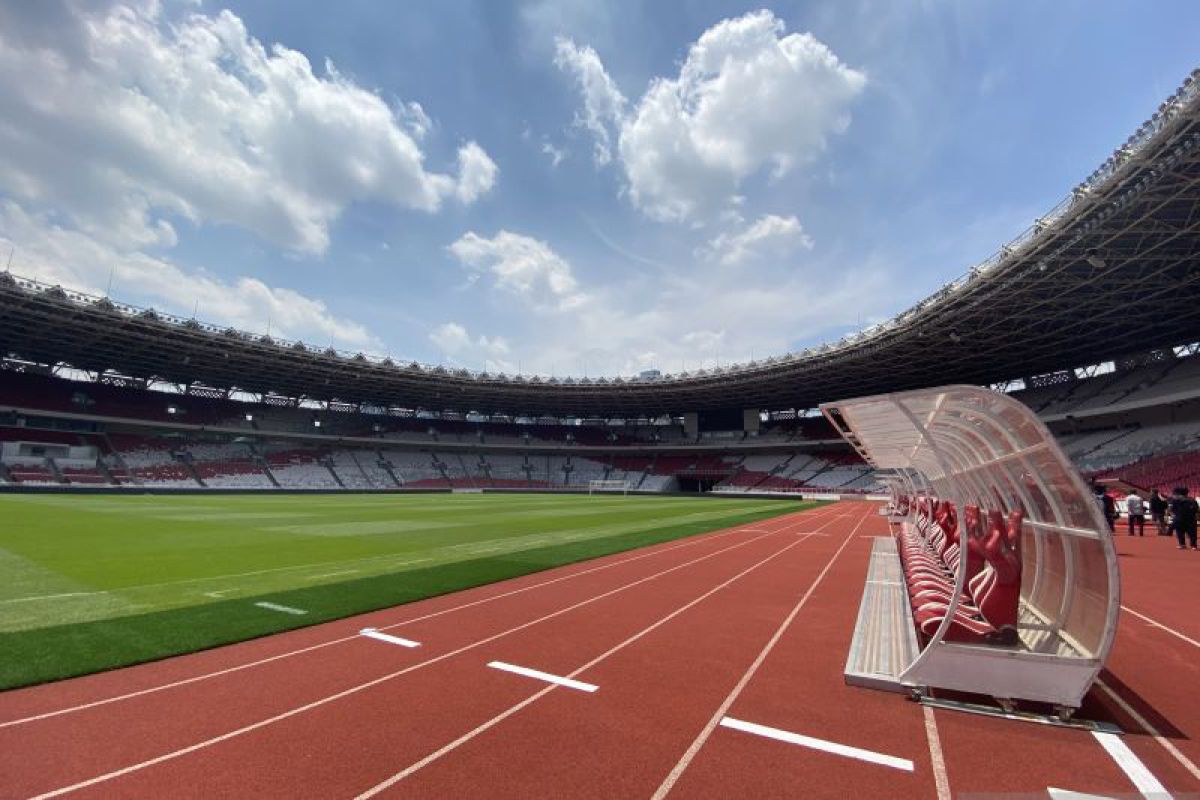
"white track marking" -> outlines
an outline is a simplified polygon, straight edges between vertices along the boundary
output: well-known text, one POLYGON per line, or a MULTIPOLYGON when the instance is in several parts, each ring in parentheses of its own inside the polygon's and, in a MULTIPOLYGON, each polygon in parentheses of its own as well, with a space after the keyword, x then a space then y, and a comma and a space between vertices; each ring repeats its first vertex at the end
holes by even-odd
POLYGON ((1092 734, 1147 800, 1171 800, 1172 796, 1121 738, 1116 734, 1105 732, 1093 731, 1092 734))
MULTIPOLYGON (((42 720, 143 696, 230 674, 357 639, 355 634, 300 648, 231 667, 127 693, 0 723, 0 729, 42 720)), ((686 541, 659 546, 652 550, 529 585, 380 627, 381 631, 396 628, 474 607, 636 561, 732 535, 733 531, 725 530, 697 536, 686 541)), ((787 515, 808 514, 806 520, 814 516, 823 516, 827 509, 817 509, 810 513, 806 510, 787 515)), ((781 526, 785 528, 797 523, 791 522, 781 526)), ((569 569, 571 565, 564 565, 561 569, 569 569)))
POLYGON ((1097 679, 1096 684, 1115 702, 1161 746, 1185 768, 1195 780, 1200 781, 1200 768, 1185 755, 1168 739, 1159 732, 1156 727, 1119 695, 1102 679, 1097 679))
POLYGON ((939 734, 933 709, 928 706, 923 706, 924 724, 930 755, 932 769, 934 776, 938 800, 952 800, 952 794, 939 734))
POLYGON ((1106 796, 1084 793, 1061 789, 1053 787, 1047 787, 1047 793, 1052 800, 1114 800, 1106 796))
POLYGON ((417 663, 269 717, 197 743, 36 796, 33 800, 45 800, 105 782, 215 745, 350 696, 417 670, 454 657, 613 595, 705 560, 752 543, 770 535, 762 534, 625 584, 560 609, 417 663))
MULTIPOLYGON (((355 800, 366 800, 393 786, 407 777, 480 735, 554 690, 557 686, 551 685, 539 691, 416 762, 356 796, 355 800)), ((570 673, 567 677, 573 678, 647 635, 676 617, 765 563, 802 543, 802 540, 789 544, 665 616, 599 656, 570 673)))
POLYGON ((1195 647, 1200 648, 1200 642, 1155 620, 1140 613, 1122 604, 1121 609, 1137 617, 1145 622, 1152 627, 1158 628, 1190 644, 1195 647))
POLYGON ((599 688, 597 685, 576 680, 533 669, 498 661, 491 661, 487 666, 495 669, 512 673, 585 692, 594 692, 599 688))
POLYGON ((293 607, 266 601, 254 602, 255 606, 265 609, 293 615, 306 615, 309 611, 293 607))
POLYGON ((205 592, 203 596, 215 599, 222 599, 223 595, 236 590, 236 587, 228 589, 210 592, 205 592))
POLYGON ((726 716, 721 719, 719 726, 768 738, 787 743, 910 772, 914 769, 913 761, 876 752, 803 735, 776 728, 736 719, 726 716))
POLYGON ((690 764, 706 741, 760 667, 784 633, 818 587, 837 559, 852 540, 859 529, 870 515, 864 514, 854 528, 827 562, 816 578, 775 632, 726 698, 652 796, 653 800, 660 800, 668 794, 690 764))
POLYGON ((420 646, 419 642, 403 638, 380 632, 375 628, 365 628, 359 631, 362 636, 397 645, 409 648, 414 648, 420 646))
MULTIPOLYGON (((356 796, 355 800, 366 800, 389 788, 414 773, 480 735, 557 688, 553 685, 543 689, 416 762, 403 770, 356 796)), ((567 677, 575 677, 640 639, 757 568, 805 541, 801 539, 786 546, 742 571, 679 608, 570 673, 567 677)))

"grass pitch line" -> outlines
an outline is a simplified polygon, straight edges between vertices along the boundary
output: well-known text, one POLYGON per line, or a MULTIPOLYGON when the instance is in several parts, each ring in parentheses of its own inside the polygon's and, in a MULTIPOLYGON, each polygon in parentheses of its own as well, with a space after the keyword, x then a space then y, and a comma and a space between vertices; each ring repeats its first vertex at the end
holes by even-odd
POLYGON ((308 611, 289 606, 266 601, 254 602, 254 606, 291 615, 307 615, 308 611))
MULTIPOLYGON (((596 602, 639 585, 762 539, 771 534, 762 534, 630 582, 515 626, 417 663, 343 690, 233 730, 122 768, 116 769, 36 796, 30 800, 47 800, 112 780, 210 747, 359 693, 417 670, 438 663, 596 602)), ((796 541, 766 559, 761 563, 801 543, 796 541)), ((542 692, 556 688, 552 685, 542 692)))
POLYGON ((499 670, 544 681, 549 683, 590 693, 598 690, 597 685, 576 680, 533 669, 498 661, 491 661, 486 666, 499 670))
POLYGON ((876 752, 803 735, 780 729, 740 720, 726 716, 721 719, 720 726, 804 747, 910 772, 914 769, 913 761, 876 752))
POLYGON ((308 580, 317 580, 332 577, 358 573, 361 570, 353 569, 343 570, 311 576, 308 576, 308 580))
POLYGON ((1172 796, 1121 738, 1113 733, 1095 731, 1091 733, 1147 800, 1172 800, 1172 796))
POLYGON ((45 595, 29 596, 0 600, 0 605, 61 598, 87 596, 99 594, 108 594, 108 591, 98 591, 96 592, 70 592, 45 595))
MULTIPOLYGON (((190 584, 215 582, 231 578, 248 577, 290 571, 299 571, 326 566, 385 560, 400 557, 397 553, 356 559, 342 560, 272 568, 239 573, 234 573, 145 584, 138 584, 115 589, 65 593, 0 600, 0 604, 4 604, 71 597, 98 596, 123 593, 137 590, 190 584)), ((405 566, 430 561, 429 558, 404 560, 388 566, 393 567, 405 566)))
POLYGON ((415 641, 380 632, 375 628, 365 628, 359 631, 360 635, 407 648, 414 648, 420 646, 420 643, 415 641))
POLYGON ((858 530, 872 515, 864 513, 834 554, 830 558, 810 586, 772 636, 723 702, 652 796, 652 800, 660 800, 669 793, 731 707, 751 680, 787 629, 821 583, 835 562, 855 536, 858 530))

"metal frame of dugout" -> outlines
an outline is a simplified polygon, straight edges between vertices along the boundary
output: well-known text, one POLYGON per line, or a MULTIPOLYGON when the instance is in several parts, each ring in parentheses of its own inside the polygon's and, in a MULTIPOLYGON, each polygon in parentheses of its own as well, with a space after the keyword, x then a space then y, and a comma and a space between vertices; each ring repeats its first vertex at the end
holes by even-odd
MULTIPOLYGON (((925 694, 933 688, 992 696, 1008 709, 1015 700, 1048 702, 1065 718, 1076 710, 1106 661, 1115 638, 1120 600, 1118 565, 1112 534, 1094 497, 1051 434, 1029 408, 1011 397, 978 387, 954 385, 934 389, 887 394, 821 405, 821 410, 891 488, 892 501, 887 510, 895 537, 914 529, 933 507, 972 512, 977 519, 981 508, 1015 519, 1020 570, 1014 635, 1003 641, 955 641, 948 635, 964 601, 970 557, 958 560, 949 605, 937 629, 920 634, 915 648, 903 645, 913 641, 915 611, 910 600, 912 582, 903 571, 890 581, 872 577, 876 569, 889 568, 894 577, 900 556, 891 539, 879 539, 866 589, 897 587, 905 613, 892 614, 898 625, 880 623, 878 600, 864 596, 846 673, 847 682, 925 694), (891 653, 890 663, 879 666, 881 655, 891 653)), ((979 526, 956 524, 964 553, 974 546, 979 526)))

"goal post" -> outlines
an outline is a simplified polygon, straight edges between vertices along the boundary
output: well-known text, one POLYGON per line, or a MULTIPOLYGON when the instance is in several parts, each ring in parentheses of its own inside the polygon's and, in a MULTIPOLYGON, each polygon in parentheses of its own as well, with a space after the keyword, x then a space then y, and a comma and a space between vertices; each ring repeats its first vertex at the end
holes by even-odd
POLYGON ((623 495, 627 494, 630 487, 629 481, 625 480, 605 480, 597 479, 595 480, 590 480, 588 484, 589 495, 599 493, 609 493, 618 492, 623 495))

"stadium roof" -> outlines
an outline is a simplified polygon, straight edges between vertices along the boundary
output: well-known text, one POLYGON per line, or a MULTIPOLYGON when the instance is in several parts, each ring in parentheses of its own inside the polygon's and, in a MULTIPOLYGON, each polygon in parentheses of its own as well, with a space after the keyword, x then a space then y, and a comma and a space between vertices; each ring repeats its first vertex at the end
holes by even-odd
POLYGON ((812 408, 823 401, 952 383, 995 383, 1200 340, 1200 73, 1199 69, 1101 167, 1052 210, 988 260, 893 319, 817 348, 729 367, 647 378, 554 378, 477 373, 326 350, 170 316, 0 273, 0 352, 19 360, 129 377, 290 397, 416 409, 525 415, 643 417, 732 408, 812 408))

